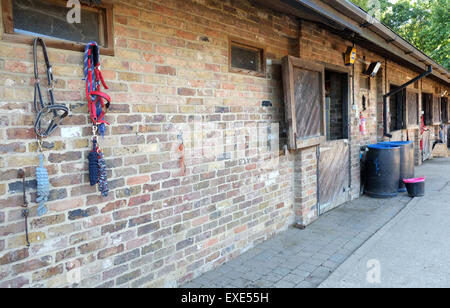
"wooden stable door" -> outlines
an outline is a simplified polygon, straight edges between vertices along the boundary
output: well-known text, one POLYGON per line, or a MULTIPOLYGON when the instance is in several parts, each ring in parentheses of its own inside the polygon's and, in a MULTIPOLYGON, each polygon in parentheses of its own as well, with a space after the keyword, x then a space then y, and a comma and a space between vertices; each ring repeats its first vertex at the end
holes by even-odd
POLYGON ((348 201, 350 177, 350 159, 348 141, 348 80, 349 72, 344 69, 344 73, 337 68, 338 72, 327 71, 327 65, 288 56, 283 59, 283 77, 285 97, 286 120, 288 125, 288 139, 290 149, 301 150, 306 148, 317 147, 320 157, 318 164, 319 192, 320 213, 326 211, 348 201), (327 94, 328 78, 334 91, 327 94), (328 97, 331 104, 326 104, 328 97))
POLYGON ((349 73, 325 70, 325 102, 326 106, 325 110, 326 118, 326 141, 321 143, 320 147, 319 168, 319 213, 322 214, 348 201, 349 201, 350 171, 350 149, 348 140, 349 94, 349 73))
POLYGON ((322 214, 348 201, 349 201, 350 166, 349 161, 349 146, 347 141, 343 140, 336 140, 334 141, 328 141, 320 147, 319 170, 319 214, 322 214))

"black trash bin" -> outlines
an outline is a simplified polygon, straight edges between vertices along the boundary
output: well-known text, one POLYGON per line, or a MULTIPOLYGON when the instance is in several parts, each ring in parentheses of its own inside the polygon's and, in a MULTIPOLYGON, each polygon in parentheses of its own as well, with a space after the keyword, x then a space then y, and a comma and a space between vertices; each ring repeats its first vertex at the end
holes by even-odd
POLYGON ((414 143, 411 141, 395 141, 391 142, 383 142, 379 144, 382 144, 394 146, 398 146, 401 148, 400 153, 401 157, 400 158, 400 166, 399 187, 399 192, 406 192, 407 190, 405 184, 403 180, 406 179, 414 178, 415 171, 414 154, 414 143))
POLYGON ((389 198, 397 196, 399 188, 401 148, 398 146, 387 145, 381 144, 368 145, 368 151, 366 156, 365 177, 365 194, 371 197, 378 198, 389 198))

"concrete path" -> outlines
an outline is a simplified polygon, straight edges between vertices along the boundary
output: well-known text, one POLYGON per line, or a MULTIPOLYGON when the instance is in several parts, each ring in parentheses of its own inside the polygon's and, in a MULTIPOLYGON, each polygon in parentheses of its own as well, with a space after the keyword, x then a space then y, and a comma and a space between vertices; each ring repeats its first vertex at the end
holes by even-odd
POLYGON ((316 287, 322 282, 359 247, 402 210, 412 199, 404 194, 396 198, 385 200, 364 197, 344 205, 324 215, 305 230, 291 229, 252 249, 233 260, 205 274, 182 286, 186 288, 245 288, 250 287, 261 288, 301 288, 316 287))
POLYGON ((331 275, 320 287, 398 287, 402 288, 417 287, 450 287, 450 159, 435 159, 426 163, 416 170, 416 175, 427 175, 426 197, 416 198, 397 216, 378 232, 360 248, 331 275))

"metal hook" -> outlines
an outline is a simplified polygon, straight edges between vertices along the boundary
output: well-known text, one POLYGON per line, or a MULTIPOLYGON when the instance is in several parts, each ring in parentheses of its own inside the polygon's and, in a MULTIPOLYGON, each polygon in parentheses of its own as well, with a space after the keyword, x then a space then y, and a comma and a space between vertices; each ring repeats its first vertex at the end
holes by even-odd
POLYGON ((42 137, 36 137, 38 145, 38 149, 40 153, 41 152, 42 154, 43 150, 43 142, 42 137))

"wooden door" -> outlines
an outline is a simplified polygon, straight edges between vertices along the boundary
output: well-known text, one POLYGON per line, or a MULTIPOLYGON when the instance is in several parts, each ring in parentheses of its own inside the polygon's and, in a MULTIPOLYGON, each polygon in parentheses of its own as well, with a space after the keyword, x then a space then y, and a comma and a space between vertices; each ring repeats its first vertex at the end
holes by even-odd
POLYGON ((283 82, 284 86, 286 119, 288 126, 288 136, 290 149, 300 149, 319 145, 324 139, 323 137, 325 132, 324 125, 325 104, 324 89, 324 66, 316 63, 313 61, 308 61, 290 56, 283 58, 283 82))
POLYGON ((322 214, 348 201, 349 201, 350 166, 349 161, 349 146, 347 140, 337 140, 333 141, 326 141, 320 148, 319 171, 319 195, 320 205, 319 212, 322 214))

